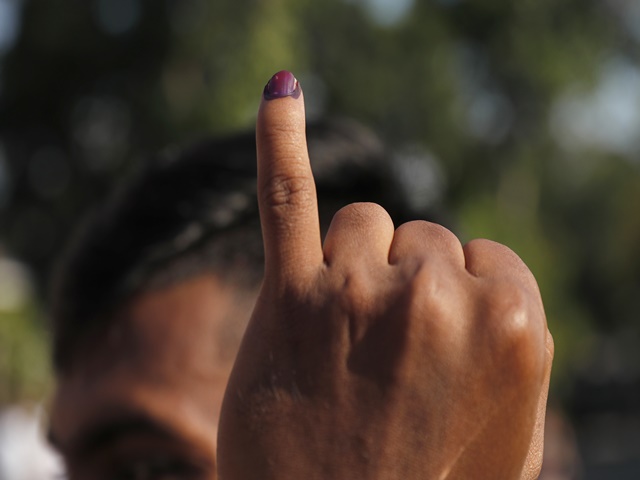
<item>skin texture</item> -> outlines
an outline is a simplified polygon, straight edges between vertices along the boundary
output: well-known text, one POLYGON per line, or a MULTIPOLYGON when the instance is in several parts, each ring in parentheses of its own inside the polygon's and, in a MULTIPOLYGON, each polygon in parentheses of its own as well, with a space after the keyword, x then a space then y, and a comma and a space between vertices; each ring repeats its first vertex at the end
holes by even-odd
POLYGON ((463 246, 453 234, 441 226, 419 221, 395 227, 385 210, 374 204, 352 204, 337 213, 323 244, 320 239, 315 190, 304 139, 304 107, 302 95, 262 103, 258 123, 259 200, 266 255, 266 275, 259 296, 213 276, 201 276, 163 289, 140 294, 122 309, 110 328, 88 339, 73 369, 59 378, 51 416, 51 438, 64 455, 72 480, 160 479, 221 480, 250 479, 378 479, 536 479, 542 462, 542 434, 553 348, 536 282, 524 263, 507 247, 480 239, 463 246), (250 322, 225 393, 242 327, 251 315, 250 322))
POLYGON ((464 246, 446 228, 423 221, 404 224, 396 230, 387 213, 376 204, 351 204, 337 213, 322 245, 319 228, 315 188, 305 145, 303 96, 262 101, 257 126, 259 203, 265 249, 265 278, 225 394, 218 440, 219 475, 221 479, 352 479, 501 479, 536 478, 541 462, 543 420, 553 349, 537 284, 525 264, 507 247, 485 240, 475 240, 464 246))
POLYGON ((180 284, 140 295, 125 308, 113 327, 90 341, 91 351, 82 352, 81 360, 70 373, 59 379, 51 417, 51 435, 55 444, 64 456, 71 479, 87 480, 154 479, 216 479, 215 456, 217 428, 221 401, 242 331, 242 319, 248 319, 256 296, 211 276, 200 276, 180 284), (240 324, 240 328, 230 327, 229 322, 240 324))

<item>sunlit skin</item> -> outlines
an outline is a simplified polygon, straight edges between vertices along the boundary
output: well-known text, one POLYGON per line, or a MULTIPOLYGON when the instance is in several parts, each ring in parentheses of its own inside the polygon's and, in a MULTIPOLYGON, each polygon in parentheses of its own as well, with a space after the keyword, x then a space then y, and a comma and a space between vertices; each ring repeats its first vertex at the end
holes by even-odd
POLYGON ((222 398, 239 341, 235 336, 241 329, 230 327, 229 322, 246 322, 253 306, 254 295, 207 274, 185 282, 138 296, 127 306, 109 331, 100 333, 100 341, 92 341, 92 351, 82 353, 82 359, 70 373, 59 380, 52 416, 51 432, 53 441, 65 456, 71 478, 104 480, 184 478, 215 479, 215 454, 218 419, 222 398))
POLYGON ((513 251, 493 242, 478 239, 463 246, 452 232, 438 225, 421 221, 396 226, 378 204, 350 204, 336 214, 325 240, 321 241, 314 184, 306 151, 302 94, 262 102, 258 120, 258 179, 260 210, 265 248, 265 274, 261 292, 247 292, 215 276, 204 276, 135 297, 113 321, 110 330, 88 339, 75 364, 59 381, 52 413, 52 440, 64 454, 73 480, 178 479, 295 479, 536 479, 541 463, 544 416, 553 349, 538 288, 533 275, 513 251), (229 321, 243 324, 251 318, 232 370, 239 334, 229 339, 229 321))
MULTIPOLYGON (((352 204, 338 211, 325 238, 321 243, 315 187, 306 148, 304 100, 298 88, 288 96, 262 100, 257 123, 258 171, 258 195, 265 252, 265 273, 262 288, 225 393, 218 439, 219 475, 226 479, 440 479, 536 479, 541 464, 543 421, 553 348, 536 280, 520 258, 505 246, 482 239, 464 245, 446 228, 420 220, 396 227, 382 207, 368 203, 352 204)), ((292 84, 285 71, 274 77, 278 88, 292 84)))

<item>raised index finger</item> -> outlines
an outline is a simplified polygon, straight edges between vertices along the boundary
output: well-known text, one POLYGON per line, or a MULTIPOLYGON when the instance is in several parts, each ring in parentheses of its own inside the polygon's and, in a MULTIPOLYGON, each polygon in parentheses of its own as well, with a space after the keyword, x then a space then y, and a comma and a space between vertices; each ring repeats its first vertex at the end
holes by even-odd
POLYGON ((283 71, 274 75, 265 88, 258 116, 256 132, 258 165, 258 197, 265 252, 265 277, 292 281, 310 272, 322 263, 323 259, 315 184, 310 165, 306 141, 304 100, 299 83, 290 72, 283 71))

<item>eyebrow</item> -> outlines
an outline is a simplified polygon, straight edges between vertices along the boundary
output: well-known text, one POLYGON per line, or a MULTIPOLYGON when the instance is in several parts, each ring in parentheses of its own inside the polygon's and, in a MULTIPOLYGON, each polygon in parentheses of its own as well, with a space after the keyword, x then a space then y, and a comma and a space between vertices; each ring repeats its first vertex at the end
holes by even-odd
POLYGON ((61 443, 53 431, 49 430, 48 437, 49 443, 62 452, 71 454, 78 457, 83 458, 116 443, 124 437, 135 435, 152 435, 184 444, 184 440, 178 432, 168 425, 139 412, 124 412, 117 415, 108 415, 88 425, 82 430, 66 445, 61 443))

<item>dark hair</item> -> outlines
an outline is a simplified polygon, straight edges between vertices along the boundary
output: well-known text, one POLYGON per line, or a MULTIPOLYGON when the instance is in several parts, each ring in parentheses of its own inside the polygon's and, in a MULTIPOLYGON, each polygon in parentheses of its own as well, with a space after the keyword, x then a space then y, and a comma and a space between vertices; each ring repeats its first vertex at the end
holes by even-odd
MULTIPOLYGON (((108 325, 125 302, 137 293, 177 282, 201 273, 210 272, 248 287, 257 287, 262 277, 263 253, 256 197, 256 149, 253 131, 222 139, 205 141, 184 150, 170 149, 147 162, 91 215, 74 239, 59 268, 52 295, 52 315, 54 331, 53 355, 55 368, 59 373, 68 369, 81 343, 89 334, 108 325)), ((321 224, 325 232, 336 209, 355 201, 373 201, 387 209, 396 222, 403 222, 412 215, 394 181, 385 149, 375 135, 356 123, 343 119, 310 124, 307 129, 308 145, 318 192, 321 224)))

